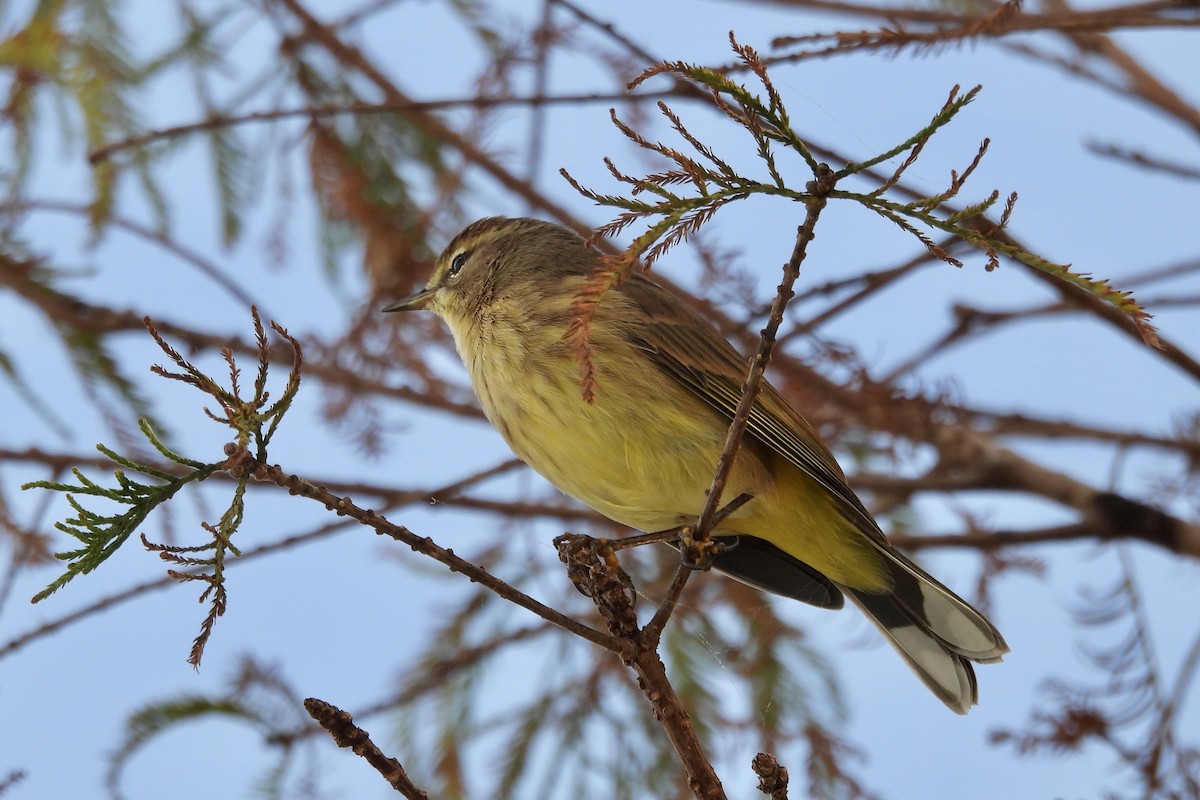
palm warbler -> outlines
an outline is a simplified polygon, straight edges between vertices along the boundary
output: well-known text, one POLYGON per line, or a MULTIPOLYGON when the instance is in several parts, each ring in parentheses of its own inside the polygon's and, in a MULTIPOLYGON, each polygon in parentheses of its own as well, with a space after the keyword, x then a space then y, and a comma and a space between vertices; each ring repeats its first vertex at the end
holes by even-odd
MULTIPOLYGON (((469 225, 444 249, 426 289, 383 310, 431 309, 447 322, 486 416, 518 456, 558 488, 618 523, 650 533, 693 523, 702 509, 748 365, 719 332, 676 296, 644 276, 632 275, 602 299, 589 338, 598 389, 591 403, 582 398, 578 358, 564 334, 572 319, 572 303, 599 257, 573 231, 534 219, 486 218, 469 225)), ((827 608, 841 608, 844 592, 874 622, 921 679, 950 709, 963 714, 978 700, 972 661, 994 662, 1009 650, 1000 634, 985 617, 892 547, 850 486, 829 450, 775 389, 764 383, 752 410, 746 435, 733 467, 725 496, 752 495, 752 499, 720 523, 714 534, 739 537, 738 545, 717 556, 715 567, 757 587, 827 608)))

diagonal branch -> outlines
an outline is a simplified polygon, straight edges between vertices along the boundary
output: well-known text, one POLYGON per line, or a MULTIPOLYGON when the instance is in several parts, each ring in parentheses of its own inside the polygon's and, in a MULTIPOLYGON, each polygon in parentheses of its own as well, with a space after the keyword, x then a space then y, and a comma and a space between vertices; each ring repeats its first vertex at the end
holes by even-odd
POLYGON ((530 611, 549 622, 595 644, 615 652, 621 652, 621 645, 612 638, 559 612, 532 598, 478 566, 439 546, 427 537, 420 537, 404 527, 390 522, 372 510, 361 508, 347 497, 338 497, 326 489, 295 475, 289 475, 276 465, 259 464, 252 471, 252 476, 257 480, 286 488, 290 493, 314 500, 340 516, 348 516, 373 529, 377 534, 389 537, 437 561, 498 594, 505 599, 530 611))
POLYGON ((228 116, 215 116, 192 122, 148 131, 95 149, 88 153, 88 162, 94 165, 110 159, 119 152, 144 147, 155 142, 209 130, 290 119, 316 119, 346 114, 361 115, 366 114, 411 113, 463 108, 483 109, 527 106, 536 109, 554 105, 576 105, 588 103, 630 103, 691 95, 676 88, 639 94, 587 93, 552 95, 541 92, 528 96, 465 97, 425 101, 408 100, 377 103, 367 102, 324 104, 303 107, 266 110, 228 116))
POLYGON ((372 740, 367 732, 355 725, 351 716, 346 712, 318 698, 309 698, 304 701, 305 708, 316 722, 327 731, 339 747, 349 748, 362 757, 384 777, 393 788, 409 800, 428 800, 428 795, 412 783, 402 766, 396 759, 386 756, 372 740))

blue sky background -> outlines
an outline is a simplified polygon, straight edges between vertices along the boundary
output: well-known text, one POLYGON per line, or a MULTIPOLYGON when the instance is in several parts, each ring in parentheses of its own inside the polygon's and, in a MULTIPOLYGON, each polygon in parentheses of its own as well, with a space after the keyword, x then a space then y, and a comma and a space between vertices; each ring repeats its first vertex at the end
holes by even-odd
MULTIPOLYGON (((171 695, 217 691, 249 650, 280 666, 297 691, 353 710, 388 692, 462 583, 361 529, 351 529, 278 557, 237 565, 231 572, 230 603, 198 672, 184 662, 204 610, 192 586, 172 586, 73 625, 0 661, 0 775, 17 767, 29 773, 10 798, 96 797, 130 709, 171 695), (371 624, 348 624, 365 608, 377 610, 371 624)), ((920 55, 833 58, 774 69, 773 75, 799 129, 853 157, 866 157, 903 139, 926 122, 955 83, 985 90, 929 147, 907 178, 932 192, 966 164, 985 135, 993 144, 965 194, 1020 191, 1011 231, 1036 252, 1120 285, 1125 275, 1197 257, 1196 184, 1146 173, 1085 153, 1082 143, 1099 138, 1195 162, 1196 136, 1151 111, 994 44, 982 42, 920 55)), ((887 798, 1095 797, 1115 787, 1106 756, 1019 759, 988 743, 989 731, 1020 727, 1038 702, 1037 685, 1048 676, 1103 678, 1084 663, 1069 613, 1082 586, 1109 587, 1116 574, 1114 549, 1080 543, 1029 549, 1049 566, 1043 578, 1012 574, 998 582, 994 616, 1014 651, 1003 664, 980 669, 981 703, 966 719, 944 712, 858 616, 789 605, 780 612, 803 623, 837 666, 851 716, 847 734, 866 749, 866 782, 887 798)), ((921 371, 924 385, 946 384, 965 401, 1000 411, 1027 411, 1099 425, 1167 433, 1174 419, 1196 410, 1195 382, 1109 327, 1072 316, 1017 323, 976 344, 948 351, 921 371)), ((363 302, 366 285, 350 261, 332 281, 322 270, 316 247, 316 211, 303 183, 290 201, 284 264, 270 265, 265 246, 278 206, 281 162, 303 178, 302 121, 279 127, 277 145, 289 155, 264 169, 262 192, 240 247, 222 251, 207 152, 199 140, 183 144, 160 172, 178 241, 204 254, 264 302, 265 313, 298 333, 334 335, 363 302)), ((114 230, 94 247, 77 216, 34 212, 18 228, 32 253, 51 253, 67 290, 111 305, 247 337, 247 310, 208 279, 151 244, 114 230)), ((293 472, 436 486, 504 458, 504 444, 487 426, 399 406, 388 409, 386 453, 371 459, 321 424, 318 382, 309 381, 275 441, 271 459, 293 472)), ((975 255, 964 269, 929 266, 830 325, 825 337, 854 344, 878 376, 945 329, 952 301, 1007 310, 1054 299, 1014 264, 987 274, 975 255)), ((113 442, 102 415, 81 389, 59 342, 40 315, 0 292, 0 350, 15 355, 23 377, 72 432, 62 438, 5 383, 0 383, 4 447, 88 451, 95 441, 113 442)), ((729 61, 728 31, 765 52, 773 35, 835 29, 833 18, 790 12, 785 5, 658 1, 588 4, 660 57, 715 64, 729 61)), ((252 730, 214 721, 174 731, 138 754, 123 774, 126 797, 246 797, 272 758, 252 730)), ((465 95, 484 61, 443 3, 399 3, 351 36, 418 100, 465 95)), ((550 110, 538 186, 595 225, 608 220, 556 176, 563 166, 585 185, 612 191, 603 155, 636 174, 642 166, 598 105, 550 110)), ((54 577, 54 567, 21 574, 0 613, 0 644, 100 597, 162 575, 163 564, 132 542, 98 570, 35 607, 25 601, 54 577)), ((915 240, 855 207, 833 205, 824 217, 797 289, 898 262, 919 252, 915 240)), ((1162 669, 1172 678, 1196 631, 1197 562, 1130 545, 1162 669)), ((755 201, 721 212, 706 235, 755 271, 765 298, 790 250, 799 212, 786 204, 755 201)), ((146 336, 128 335, 116 347, 125 369, 157 405, 181 451, 204 460, 219 451, 224 432, 199 416, 200 396, 145 372, 163 357, 146 336)), ((1114 467, 1112 449, 1070 442, 1032 447, 1015 441, 1013 447, 1081 480, 1138 495, 1180 464, 1153 451, 1134 452, 1114 467)), ((1194 33, 1145 31, 1117 39, 1190 99, 1199 58, 1194 33)), ((488 518, 419 504, 391 517, 466 554, 490 542, 488 518)), ((78 141, 44 147, 31 181, 33 197, 85 202, 88 181, 78 141)), ((312 528, 324 518, 300 500, 260 494, 248 506, 242 547, 312 528)), ((1072 519, 1043 501, 979 494, 958 501, 995 527, 1033 527, 1072 519)), ((321 742, 317 757, 323 785, 338 796, 383 797, 389 790, 362 762, 321 742)), ((176 36, 174 4, 132 0, 121 5, 137 53, 150 54, 176 36)), ((15 490, 41 471, 6 465, 0 485, 15 517, 45 526, 68 513, 62 498, 15 490)), ((152 87, 139 110, 153 128, 198 119, 190 91, 167 76, 152 87)), ((608 90, 611 81, 585 56, 558 54, 553 61, 551 92, 608 90)), ((502 112, 480 143, 520 166, 528 114, 502 112)), ((275 33, 259 24, 230 41, 230 61, 252 72, 273 56, 275 33)), ((675 106, 720 152, 747 153, 747 142, 708 113, 680 102, 675 106)), ((929 554, 930 569, 952 587, 970 589, 978 561, 967 553, 929 554)), ((485 177, 471 174, 472 209, 479 215, 527 213, 485 177)), ((730 744, 718 765, 731 797, 754 797, 749 757, 730 744)), ((1188 349, 1200 340, 1200 317, 1190 308, 1154 312, 1163 332, 1188 349)), ((920 529, 944 533, 961 527, 953 507, 934 497, 919 503, 920 529)), ((554 524, 512 534, 532 557, 553 561, 554 524)), ((656 266, 665 275, 692 286, 699 267, 682 248, 656 266)), ((493 494, 541 490, 540 478, 525 473, 488 484, 493 494)), ((177 536, 190 534, 197 501, 183 497, 170 515, 177 536)), ((128 184, 121 195, 120 213, 147 223, 145 200, 128 184)), ((25 17, 27 2, 0 7, 0 34, 25 17)), ((1194 277, 1141 294, 1196 294, 1194 277)), ((523 666, 486 678, 503 697, 523 666)), ((516 2, 509 13, 527 21, 541 12, 537 2, 516 2)), ((551 569, 523 588, 533 593, 564 578, 551 569)), ((392 721, 365 720, 386 750, 392 721)), ((199 512, 221 509, 218 489, 199 512)), ((148 525, 154 539, 166 524, 160 515, 148 525)), ((779 752, 799 782, 800 765, 779 752)), ((1181 725, 1195 740, 1194 714, 1181 725)), ((1195 520, 1195 507, 1170 509, 1195 520)), ((1037 43, 1066 52, 1053 38, 1037 43)))

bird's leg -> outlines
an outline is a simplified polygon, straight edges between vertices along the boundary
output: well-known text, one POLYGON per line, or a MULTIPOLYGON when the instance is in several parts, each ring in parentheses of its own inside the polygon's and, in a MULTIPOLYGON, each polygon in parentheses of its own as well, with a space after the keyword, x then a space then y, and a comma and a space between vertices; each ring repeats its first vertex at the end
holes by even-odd
POLYGON ((654 543, 670 543, 680 539, 680 528, 672 528, 667 530, 614 539, 603 539, 599 540, 611 548, 613 552, 654 543))
MULTIPOLYGON (((614 552, 653 543, 667 543, 677 547, 677 542, 689 543, 694 526, 686 525, 660 531, 615 539, 602 538, 598 540, 614 552)), ((714 527, 751 500, 754 496, 749 493, 741 493, 714 515, 714 527)), ((713 543, 720 548, 717 552, 724 552, 737 546, 737 537, 728 537, 729 541, 713 543)))
MULTIPOLYGON (((682 565, 688 569, 699 570, 709 570, 717 556, 737 546, 739 540, 735 537, 724 537, 716 538, 707 536, 702 539, 694 539, 694 526, 689 525, 681 527, 679 536, 682 565)), ((710 530, 714 529, 724 520, 752 499, 754 495, 747 493, 741 493, 714 514, 710 530)))

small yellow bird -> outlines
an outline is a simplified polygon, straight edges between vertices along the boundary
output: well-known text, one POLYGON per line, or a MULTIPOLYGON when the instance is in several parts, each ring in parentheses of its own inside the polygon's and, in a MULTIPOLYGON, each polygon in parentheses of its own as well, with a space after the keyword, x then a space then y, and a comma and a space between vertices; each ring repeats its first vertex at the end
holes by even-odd
MULTIPOLYGON (((614 521, 645 532, 663 531, 697 521, 747 372, 747 363, 715 328, 679 298, 641 274, 632 275, 604 297, 592 323, 589 340, 597 387, 591 403, 581 393, 579 361, 565 334, 573 318, 572 305, 599 257, 575 232, 545 221, 494 217, 476 221, 455 237, 440 257, 426 289, 383 310, 431 309, 447 322, 487 418, 519 457, 559 489, 614 521)), ((771 385, 764 383, 751 411, 746 435, 731 472, 726 497, 748 494, 753 498, 717 525, 713 535, 739 537, 738 545, 716 556, 715 567, 756 587, 822 607, 841 608, 844 593, 873 621, 926 685, 952 710, 964 714, 978 699, 972 663, 997 661, 1009 650, 996 628, 980 613, 891 546, 816 433, 771 385)))

